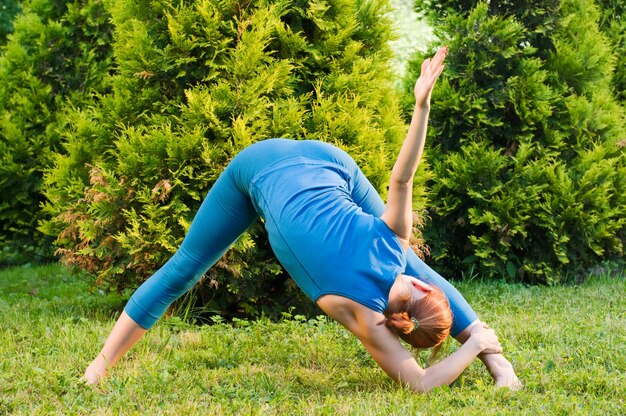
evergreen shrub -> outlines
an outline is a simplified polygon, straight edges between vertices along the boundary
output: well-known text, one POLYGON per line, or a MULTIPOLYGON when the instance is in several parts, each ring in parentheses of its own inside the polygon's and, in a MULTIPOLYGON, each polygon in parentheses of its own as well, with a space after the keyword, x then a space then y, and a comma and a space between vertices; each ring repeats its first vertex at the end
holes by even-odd
MULTIPOLYGON (((388 66, 390 25, 384 18, 385 1, 344 0, 316 1, 115 0, 110 9, 115 32, 113 46, 116 70, 111 79, 111 93, 101 95, 93 105, 74 109, 67 116, 67 123, 61 134, 65 148, 46 177, 47 213, 53 218, 41 227, 48 235, 57 236, 56 243, 65 262, 81 267, 98 276, 100 287, 118 290, 133 289, 157 269, 176 251, 202 199, 230 160, 245 146, 270 137, 323 140, 340 146, 352 155, 378 190, 382 192, 405 129, 388 66)), ((263 227, 259 223, 243 236, 209 272, 195 293, 205 308, 228 315, 242 314, 250 316, 279 311, 303 299, 272 256, 263 227)))
MULTIPOLYGON (((441 42, 451 47, 446 70, 433 94, 431 125, 427 153, 433 169, 430 220, 425 230, 425 239, 431 247, 433 261, 449 275, 472 271, 484 276, 528 282, 556 283, 570 276, 583 276, 587 269, 601 260, 622 257, 625 237, 626 205, 626 178, 624 109, 617 102, 611 88, 611 77, 616 58, 605 35, 598 28, 599 11, 590 0, 564 0, 552 12, 540 7, 538 15, 528 15, 533 11, 516 1, 516 8, 493 10, 493 3, 477 3, 461 14, 447 8, 441 24, 435 28, 441 42), (536 22, 544 18, 550 20, 544 25, 536 22)), ((416 56, 408 76, 405 105, 410 105, 410 82, 424 56, 416 56)), ((500 2, 502 9, 510 3, 500 2)))
POLYGON ((601 10, 600 27, 605 32, 611 43, 614 55, 619 58, 616 63, 613 79, 613 87, 618 99, 624 104, 626 101, 626 59, 622 58, 626 55, 626 3, 622 0, 598 0, 597 3, 601 10))
POLYGON ((0 225, 0 263, 12 263, 46 259, 52 254, 51 241, 37 231, 37 222, 43 218, 40 206, 44 199, 41 192, 43 171, 51 165, 54 151, 61 151, 59 130, 65 125, 65 108, 71 105, 78 106, 91 99, 93 92, 103 90, 110 61, 110 23, 100 0, 51 1, 43 0, 28 0, 23 3, 23 12, 16 17, 13 33, 3 48, 0 57, 0 225))
POLYGON ((15 0, 4 0, 0 6, 0 45, 5 44, 7 35, 13 31, 13 27, 12 22, 15 16, 15 15, 19 13, 20 9, 19 1, 15 0))

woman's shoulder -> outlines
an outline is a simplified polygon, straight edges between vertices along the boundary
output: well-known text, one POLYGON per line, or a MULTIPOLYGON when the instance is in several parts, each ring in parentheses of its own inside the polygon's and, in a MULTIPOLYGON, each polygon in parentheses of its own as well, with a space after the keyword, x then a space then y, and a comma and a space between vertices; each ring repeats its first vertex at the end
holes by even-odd
POLYGON ((325 313, 345 327, 359 338, 367 338, 367 335, 376 329, 385 327, 377 324, 384 320, 384 315, 365 306, 353 300, 343 296, 331 294, 326 294, 317 299, 316 303, 325 313))

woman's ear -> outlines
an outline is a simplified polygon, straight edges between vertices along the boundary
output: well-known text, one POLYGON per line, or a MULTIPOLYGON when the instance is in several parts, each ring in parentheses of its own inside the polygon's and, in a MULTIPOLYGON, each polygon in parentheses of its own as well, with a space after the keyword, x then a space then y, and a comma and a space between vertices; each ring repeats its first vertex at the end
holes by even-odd
POLYGON ((420 290, 426 293, 430 293, 433 289, 431 286, 417 279, 413 279, 412 281, 412 285, 419 290, 420 290))

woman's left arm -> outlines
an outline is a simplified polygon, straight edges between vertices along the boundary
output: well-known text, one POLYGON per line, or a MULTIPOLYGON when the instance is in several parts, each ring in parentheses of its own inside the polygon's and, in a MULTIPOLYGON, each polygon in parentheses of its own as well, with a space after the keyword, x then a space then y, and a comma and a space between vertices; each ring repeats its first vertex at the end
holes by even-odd
POLYGON ((401 344, 398 338, 389 332, 375 338, 361 339, 362 343, 376 362, 392 379, 408 387, 415 392, 426 393, 434 388, 452 383, 471 363, 481 351, 481 346, 471 338, 454 352, 431 367, 425 369, 419 366, 415 359, 401 344))
POLYGON ((447 54, 447 47, 441 47, 432 59, 426 59, 422 65, 420 76, 416 82, 414 90, 416 101, 411 123, 406 137, 392 171, 391 175, 386 208, 381 218, 402 241, 404 246, 408 247, 412 226, 412 191, 413 179, 423 152, 426 136, 427 125, 430 108, 430 98, 433 86, 444 68, 443 62, 447 54))
POLYGON ((495 333, 484 324, 474 325, 466 341, 458 350, 429 368, 420 367, 414 357, 402 345, 397 335, 384 325, 376 324, 384 318, 383 314, 374 311, 352 300, 336 295, 323 295, 317 302, 318 306, 357 337, 380 367, 393 379, 409 387, 415 392, 427 392, 434 388, 454 381, 479 353, 501 353, 501 347, 495 333))

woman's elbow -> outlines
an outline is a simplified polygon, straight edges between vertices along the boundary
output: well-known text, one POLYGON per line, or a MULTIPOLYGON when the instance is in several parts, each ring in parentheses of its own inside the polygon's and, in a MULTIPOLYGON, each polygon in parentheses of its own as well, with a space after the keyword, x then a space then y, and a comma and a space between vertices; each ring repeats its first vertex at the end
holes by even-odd
POLYGON ((421 382, 417 382, 419 383, 406 383, 406 387, 414 393, 423 394, 425 394, 431 391, 433 387, 428 386, 421 382))
POLYGON ((413 177, 412 175, 403 174, 397 173, 392 172, 390 179, 390 187, 393 186, 399 189, 412 189, 413 177))
POLYGON ((440 379, 434 379, 430 378, 428 374, 425 374, 421 380, 410 383, 409 387, 413 392, 423 394, 429 393, 431 391, 435 388, 443 385, 448 384, 440 379))
POLYGON ((408 389, 415 393, 425 394, 431 391, 435 386, 433 386, 423 377, 418 377, 408 380, 400 381, 403 386, 408 389))

